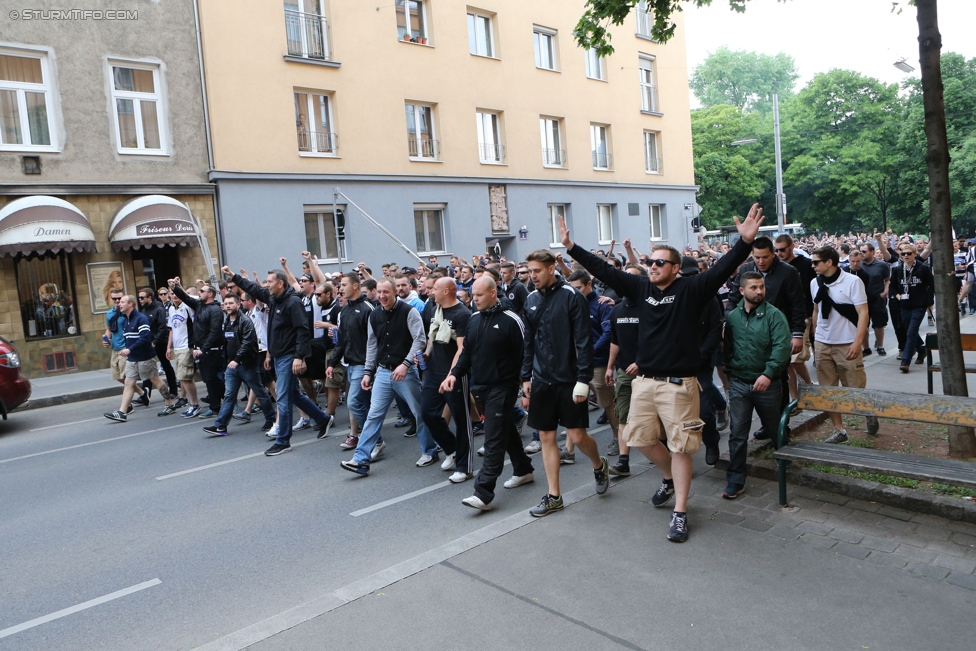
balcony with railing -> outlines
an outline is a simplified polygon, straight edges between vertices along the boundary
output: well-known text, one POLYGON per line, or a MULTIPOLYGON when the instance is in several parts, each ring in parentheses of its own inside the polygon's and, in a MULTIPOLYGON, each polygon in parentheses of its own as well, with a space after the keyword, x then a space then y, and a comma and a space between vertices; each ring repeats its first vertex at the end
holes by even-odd
POLYGON ((662 159, 655 157, 645 156, 645 160, 646 170, 647 173, 662 173, 662 159))
POLYGON ((659 112, 657 97, 656 86, 654 85, 642 84, 641 88, 642 98, 642 111, 655 113, 659 112))
POLYGON ((300 127, 297 132, 299 151, 303 153, 310 153, 329 154, 333 155, 337 153, 338 134, 330 132, 309 132, 300 127))
POLYGON ((421 138, 423 139, 408 138, 408 147, 409 157, 413 159, 418 159, 437 160, 439 157, 439 141, 431 139, 421 138))
POLYGON ((593 167, 595 169, 602 169, 607 170, 612 168, 612 157, 609 153, 594 150, 592 151, 593 167))
POLYGON ((636 34, 641 37, 648 38, 652 38, 652 33, 653 19, 651 13, 647 10, 639 6, 635 9, 635 13, 637 24, 636 34))
POLYGON ((502 163, 504 159, 504 149, 503 145, 495 143, 479 143, 479 155, 481 163, 502 163))
POLYGON ((328 37, 328 24, 325 16, 300 12, 286 9, 285 16, 288 51, 289 56, 311 59, 324 60, 330 60, 330 55, 328 37))
POLYGON ((542 155, 543 165, 549 167, 564 167, 566 163, 566 150, 556 149, 542 148, 542 155))

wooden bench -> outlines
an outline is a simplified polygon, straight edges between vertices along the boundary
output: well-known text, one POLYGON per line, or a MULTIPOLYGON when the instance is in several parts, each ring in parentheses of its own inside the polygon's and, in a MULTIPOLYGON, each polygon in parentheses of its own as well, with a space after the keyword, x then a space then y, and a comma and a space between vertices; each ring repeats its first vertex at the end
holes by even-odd
MULTIPOLYGON (((925 342, 927 354, 927 371, 928 393, 933 395, 933 374, 941 372, 942 368, 940 363, 933 360, 932 352, 938 350, 938 341, 936 333, 931 333, 926 336, 925 342)), ((976 334, 961 334, 962 351, 976 351, 976 334)), ((965 373, 976 373, 976 364, 965 364, 965 373)))
POLYGON ((857 447, 843 444, 831 444, 808 441, 796 441, 783 445, 790 410, 796 407, 807 410, 832 412, 950 426, 976 427, 976 398, 928 395, 839 387, 827 387, 799 383, 798 397, 784 410, 777 435, 774 456, 778 462, 780 506, 787 506, 786 479, 786 466, 793 460, 967 487, 976 488, 976 463, 944 459, 857 447))

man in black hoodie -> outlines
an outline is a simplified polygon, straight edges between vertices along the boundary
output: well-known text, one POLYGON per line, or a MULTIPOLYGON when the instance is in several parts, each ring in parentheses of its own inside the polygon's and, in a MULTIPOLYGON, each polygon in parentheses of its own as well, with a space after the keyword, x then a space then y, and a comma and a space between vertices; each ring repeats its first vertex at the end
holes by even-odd
POLYGON ((205 284, 199 289, 200 299, 188 295, 181 286, 179 277, 173 279, 172 289, 175 294, 194 311, 194 325, 191 344, 194 358, 198 361, 200 373, 208 392, 208 410, 198 417, 203 418, 214 418, 219 411, 224 389, 222 374, 226 364, 223 352, 223 314, 220 305, 214 300, 218 293, 217 288, 205 284))
POLYGON ((298 407, 317 422, 319 431, 318 438, 325 438, 333 419, 308 398, 300 393, 298 377, 307 369, 305 360, 310 354, 311 334, 300 296, 289 284, 287 274, 281 270, 269 271, 266 287, 234 274, 229 267, 225 266, 220 270, 249 295, 269 306, 268 339, 268 351, 273 359, 277 378, 276 388, 279 425, 276 442, 264 453, 268 456, 275 456, 291 450, 290 441, 292 430, 293 408, 298 407))
MULTIPOLYGON (((176 396, 179 388, 176 381, 174 369, 166 356, 166 352, 169 335, 168 316, 166 307, 160 302, 155 300, 155 295, 152 289, 144 286, 138 293, 139 305, 139 311, 146 316, 149 321, 154 349, 165 374, 170 394, 176 396)), ((143 389, 151 394, 152 381, 144 381, 143 389)))

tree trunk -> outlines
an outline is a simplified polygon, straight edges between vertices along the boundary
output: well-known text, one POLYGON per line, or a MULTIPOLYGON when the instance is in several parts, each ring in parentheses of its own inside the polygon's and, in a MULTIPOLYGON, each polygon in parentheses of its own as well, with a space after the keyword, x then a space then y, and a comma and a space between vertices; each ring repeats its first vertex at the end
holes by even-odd
MULTIPOLYGON (((919 28, 919 47, 927 148, 926 160, 928 171, 931 226, 939 350, 942 373, 944 395, 969 396, 960 339, 959 314, 955 288, 950 194, 949 189, 949 160, 941 67, 941 39, 937 17, 937 0, 916 0, 917 20, 919 28)), ((949 427, 949 452, 952 457, 976 457, 976 440, 971 428, 949 427)))

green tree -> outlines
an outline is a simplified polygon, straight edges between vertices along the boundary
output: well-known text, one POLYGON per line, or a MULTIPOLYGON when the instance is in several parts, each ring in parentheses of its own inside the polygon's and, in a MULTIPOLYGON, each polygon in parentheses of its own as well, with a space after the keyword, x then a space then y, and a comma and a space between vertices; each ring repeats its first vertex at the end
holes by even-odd
POLYGON ((791 94, 798 76, 793 58, 783 52, 774 56, 744 51, 733 51, 723 46, 708 55, 706 59, 694 69, 688 84, 704 108, 723 104, 730 104, 746 111, 756 110, 764 114, 772 113, 772 95, 777 92, 782 99, 791 94))

